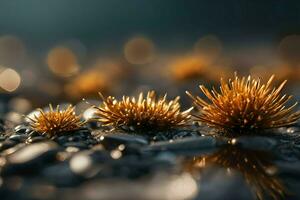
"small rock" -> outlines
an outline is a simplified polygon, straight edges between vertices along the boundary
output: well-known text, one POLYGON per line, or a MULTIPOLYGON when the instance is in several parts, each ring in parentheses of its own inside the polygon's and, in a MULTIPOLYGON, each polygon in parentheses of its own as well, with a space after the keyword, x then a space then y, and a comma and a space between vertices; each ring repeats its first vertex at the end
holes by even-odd
POLYGON ((9 137, 9 140, 12 140, 19 143, 22 142, 24 142, 27 138, 27 136, 25 135, 13 135, 9 137))
POLYGON ((73 146, 78 147, 81 149, 85 149, 89 147, 91 145, 93 145, 97 143, 96 139, 94 139, 89 130, 85 128, 65 133, 61 133, 59 137, 54 138, 54 141, 63 146, 73 146))
POLYGON ((36 143, 25 146, 21 148, 15 152, 7 156, 7 163, 3 168, 1 173, 5 175, 15 173, 24 173, 22 172, 31 173, 29 172, 34 173, 41 167, 46 165, 50 162, 54 161, 56 158, 56 154, 58 151, 57 145, 55 143, 51 142, 42 142, 40 143, 36 143))
POLYGON ((14 130, 16 134, 27 134, 32 130, 27 126, 23 125, 19 125, 15 127, 14 130))
POLYGON ((283 175, 286 177, 300 178, 300 161, 298 160, 299 161, 289 162, 284 162, 280 161, 276 162, 276 165, 278 169, 278 174, 283 175))
POLYGON ((4 120, 0 118, 0 133, 5 131, 4 126, 5 125, 5 121, 4 120))
POLYGON ((12 140, 5 140, 4 142, 0 143, 0 152, 4 150, 12 147, 16 145, 18 143, 12 140))
POLYGON ((81 178, 72 171, 67 161, 64 161, 52 166, 48 166, 41 171, 42 176, 48 181, 54 184, 59 187, 68 187, 77 185, 81 182, 82 182, 81 178))
POLYGON ((171 142, 157 142, 151 145, 144 148, 143 151, 171 151, 179 153, 183 153, 187 151, 192 151, 211 152, 211 150, 215 150, 221 145, 226 144, 226 142, 222 141, 218 141, 216 138, 207 136, 201 136, 203 137, 191 138, 185 138, 180 140, 176 140, 171 142))
POLYGON ((32 131, 27 134, 31 137, 38 137, 42 135, 42 134, 39 133, 35 131, 32 131))
POLYGON ((269 137, 257 136, 242 136, 231 140, 231 143, 235 145, 238 145, 243 148, 252 150, 269 151, 275 148, 277 144, 276 140, 269 137))
POLYGON ((148 142, 144 137, 135 135, 124 134, 120 134, 116 133, 117 134, 111 134, 103 135, 99 136, 100 142, 106 149, 111 150, 116 148, 120 145, 122 144, 126 146, 131 145, 135 145, 140 147, 148 144, 148 142))
POLYGON ((87 145, 83 142, 67 142, 62 145, 65 147, 75 147, 79 149, 88 149, 88 145, 87 145))
POLYGON ((43 136, 37 136, 35 137, 29 137, 26 141, 26 143, 34 143, 43 141, 47 140, 47 138, 43 136))
POLYGON ((6 138, 5 136, 0 136, 0 142, 4 141, 6 138))

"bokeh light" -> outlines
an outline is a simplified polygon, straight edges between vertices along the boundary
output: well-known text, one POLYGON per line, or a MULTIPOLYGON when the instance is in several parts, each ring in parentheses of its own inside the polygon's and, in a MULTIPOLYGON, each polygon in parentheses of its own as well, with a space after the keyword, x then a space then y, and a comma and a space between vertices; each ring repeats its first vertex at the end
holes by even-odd
POLYGON ((221 42, 216 36, 212 35, 207 35, 203 37, 202 37, 195 43, 194 50, 197 55, 198 53, 198 56, 206 58, 207 61, 213 61, 220 56, 220 55, 222 51, 222 44, 221 42))
POLYGON ((83 72, 80 76, 76 77, 68 83, 66 84, 64 88, 65 92, 69 96, 73 98, 79 99, 85 97, 92 97, 97 96, 99 91, 104 92, 108 91, 109 89, 109 84, 105 75, 98 72, 100 71, 96 70, 88 70, 90 71, 83 72))
POLYGON ((61 46, 51 49, 47 56, 47 63, 50 70, 55 74, 61 77, 67 77, 71 76, 75 74, 79 71, 79 65, 75 54, 69 49, 65 47, 61 46))
POLYGON ((145 64, 149 63, 154 60, 155 54, 155 48, 153 43, 150 39, 143 37, 136 37, 131 39, 125 44, 124 51, 124 55, 127 61, 132 64, 145 64))
POLYGON ((29 112, 32 108, 32 106, 29 100, 25 98, 19 97, 15 97, 10 100, 9 105, 10 109, 16 112, 25 114, 25 113, 29 112))
POLYGON ((172 61, 171 60, 170 68, 172 76, 175 80, 185 80, 203 77, 207 70, 207 66, 205 60, 199 57, 200 56, 191 55, 187 55, 189 56, 185 56, 176 58, 172 61))
POLYGON ((12 92, 16 90, 19 86, 21 82, 21 78, 19 74, 14 70, 10 68, 8 68, 0 72, 0 88, 8 92, 12 92))
POLYGON ((0 37, 0 63, 1 65, 15 67, 20 64, 23 60, 25 56, 25 47, 23 43, 20 38, 17 37, 12 35, 5 35, 0 37))
POLYGON ((279 45, 279 52, 282 59, 287 62, 291 64, 299 64, 300 60, 300 35, 289 35, 282 39, 282 40, 279 45))

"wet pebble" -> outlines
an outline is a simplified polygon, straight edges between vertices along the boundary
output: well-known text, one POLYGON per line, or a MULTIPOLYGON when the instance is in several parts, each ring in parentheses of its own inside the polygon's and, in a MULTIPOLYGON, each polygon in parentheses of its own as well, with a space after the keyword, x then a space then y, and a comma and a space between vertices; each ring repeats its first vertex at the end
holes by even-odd
POLYGON ((41 167, 46 165, 50 162, 53 162, 56 158, 56 153, 58 152, 58 148, 56 144, 52 142, 42 142, 40 143, 36 143, 28 145, 25 146, 18 149, 18 150, 11 154, 7 156, 7 163, 3 168, 1 173, 5 175, 10 174, 21 173, 26 172, 33 173, 41 167))
POLYGON ((42 134, 39 133, 35 131, 31 131, 27 134, 31 137, 38 137, 42 135, 42 134))
POLYGON ((0 142, 4 141, 6 138, 5 136, 0 136, 0 142))
POLYGON ((288 134, 295 133, 299 133, 300 131, 300 127, 290 127, 286 129, 286 131, 288 134))
POLYGON ((285 177, 289 176, 290 177, 296 178, 296 177, 300 178, 300 160, 292 162, 284 162, 280 161, 276 162, 276 165, 278 168, 279 169, 278 172, 280 175, 284 175, 285 177))
POLYGON ((20 135, 23 134, 28 134, 31 130, 28 126, 24 125, 19 125, 14 128, 15 133, 20 135))
POLYGON ((34 143, 44 141, 48 140, 47 139, 47 138, 43 136, 38 136, 34 137, 29 137, 26 141, 26 143, 34 143))
POLYGON ((274 139, 270 137, 256 136, 240 136, 242 137, 235 138, 231 140, 231 144, 240 146, 241 147, 247 149, 254 150, 269 151, 275 148, 277 144, 277 141, 274 139))
POLYGON ((62 146, 67 147, 72 146, 77 147, 81 149, 86 149, 96 144, 97 144, 97 142, 91 134, 89 130, 87 129, 79 129, 81 130, 71 131, 73 132, 62 133, 57 137, 53 140, 62 146))
POLYGON ((187 137, 197 137, 198 135, 198 133, 194 131, 178 131, 173 137, 172 139, 176 140, 177 139, 181 139, 187 137))
POLYGON ((219 140, 213 137, 205 136, 201 136, 203 137, 191 138, 186 138, 169 142, 158 142, 151 144, 151 145, 144 148, 143 151, 171 151, 175 152, 182 153, 189 151, 204 152, 210 152, 216 150, 219 146, 224 145, 227 143, 224 141, 219 140))
POLYGON ((0 152, 4 150, 12 147, 16 145, 18 143, 12 140, 6 140, 1 143, 0 144, 0 152))
POLYGON ((175 140, 184 138, 189 137, 195 137, 199 136, 198 132, 197 131, 189 130, 171 130, 173 131, 163 132, 156 132, 151 134, 154 136, 150 137, 150 141, 155 141, 153 142, 162 141, 175 140))
POLYGON ((65 147, 75 147, 82 150, 83 149, 88 149, 89 147, 86 143, 82 142, 67 142, 62 145, 65 147))
POLYGON ((5 126, 5 121, 1 118, 0 119, 0 134, 5 131, 4 124, 5 126))
POLYGON ((99 136, 100 142, 106 149, 111 150, 116 148, 120 145, 130 146, 140 147, 144 146, 148 144, 148 142, 144 137, 136 135, 123 134, 117 133, 113 133, 115 134, 108 134, 99 136))
POLYGON ((28 136, 26 135, 13 135, 9 137, 9 141, 10 140, 14 141, 18 143, 23 142, 27 139, 28 136))
POLYGON ((41 171, 41 175, 49 182, 57 186, 58 187, 68 187, 77 185, 81 182, 82 182, 81 178, 72 171, 68 162, 66 161, 62 162, 49 166, 45 166, 45 168, 41 171))

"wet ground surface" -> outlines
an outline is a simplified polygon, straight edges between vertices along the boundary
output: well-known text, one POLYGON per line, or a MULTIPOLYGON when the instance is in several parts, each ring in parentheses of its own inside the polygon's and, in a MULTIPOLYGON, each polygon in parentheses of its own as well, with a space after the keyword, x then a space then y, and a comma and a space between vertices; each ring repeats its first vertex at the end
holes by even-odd
POLYGON ((0 123, 0 194, 1 200, 10 199, 57 199, 88 200, 127 199, 158 200, 203 199, 207 200, 228 199, 300 199, 299 187, 300 183, 300 127, 281 128, 275 133, 263 136, 244 136, 231 140, 224 138, 207 135, 207 129, 197 127, 165 133, 154 133, 143 135, 127 134, 119 131, 109 132, 100 128, 95 124, 90 124, 79 130, 62 134, 55 138, 49 139, 33 131, 25 124, 16 126, 1 118, 0 123))

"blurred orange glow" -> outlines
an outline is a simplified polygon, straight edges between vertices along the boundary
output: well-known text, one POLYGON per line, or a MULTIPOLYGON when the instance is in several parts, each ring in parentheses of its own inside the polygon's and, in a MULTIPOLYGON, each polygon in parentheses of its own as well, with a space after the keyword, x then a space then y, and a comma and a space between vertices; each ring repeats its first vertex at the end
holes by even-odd
POLYGON ((106 90, 109 88, 106 76, 94 70, 90 70, 90 71, 83 72, 82 74, 74 79, 69 83, 67 85, 66 84, 64 89, 67 95, 74 98, 92 97, 98 95, 98 92, 108 91, 106 90))
POLYGON ((42 92, 51 96, 58 96, 62 93, 63 89, 62 89, 61 85, 55 82, 44 82, 38 85, 39 90, 43 91, 42 92))
POLYGON ((64 89, 66 93, 69 97, 77 99, 84 98, 94 97, 98 96, 98 92, 109 93, 113 89, 117 89, 120 84, 120 80, 125 80, 129 73, 130 73, 130 69, 122 62, 114 60, 98 59, 92 66, 92 68, 88 70, 81 73, 75 77, 69 82, 65 85, 64 89))
POLYGON ((300 66, 297 67, 295 66, 292 67, 286 64, 282 64, 274 67, 260 66, 259 65, 255 66, 250 69, 250 74, 255 77, 260 78, 264 80, 266 80, 273 74, 275 75, 278 82, 280 82, 284 80, 287 80, 291 82, 296 82, 300 81, 300 66))
POLYGON ((154 60, 155 54, 155 49, 154 45, 152 41, 146 38, 142 37, 135 37, 127 42, 125 45, 124 50, 124 54, 127 61, 132 64, 145 64, 149 63, 154 60))
POLYGON ((188 55, 188 56, 176 58, 172 63, 171 61, 170 68, 172 76, 175 80, 186 80, 200 77, 204 76, 204 73, 206 73, 207 67, 205 60, 202 59, 197 56, 192 55, 188 55))
POLYGON ((209 67, 206 74, 205 75, 206 80, 219 82, 222 77, 225 80, 231 78, 234 73, 233 69, 230 67, 214 65, 209 67))
POLYGON ((216 36, 212 35, 208 35, 201 38, 195 43, 194 50, 195 52, 198 56, 206 58, 207 60, 212 62, 217 58, 218 58, 221 53, 222 49, 222 44, 221 42, 216 36))
POLYGON ((29 112, 32 108, 32 106, 29 100, 24 98, 18 97, 14 97, 16 98, 11 99, 9 103, 9 107, 12 108, 10 109, 16 112, 25 114, 25 113, 29 112))
POLYGON ((16 90, 19 86, 21 82, 21 78, 19 74, 14 70, 9 68, 8 68, 0 72, 0 88, 8 92, 12 92, 16 90))
POLYGON ((75 54, 69 49, 61 46, 62 47, 56 47, 51 50, 50 51, 47 56, 47 63, 49 67, 50 70, 55 74, 61 77, 67 77, 71 76, 75 74, 79 71, 79 65, 75 54))
POLYGON ((270 71, 274 71, 274 69, 270 69, 269 67, 261 65, 256 65, 251 68, 250 69, 250 75, 254 77, 255 78, 259 78, 265 80, 267 80, 271 75, 270 76, 270 71))
POLYGON ((289 35, 282 40, 279 45, 279 52, 282 59, 290 64, 299 64, 300 62, 300 35, 289 35))

